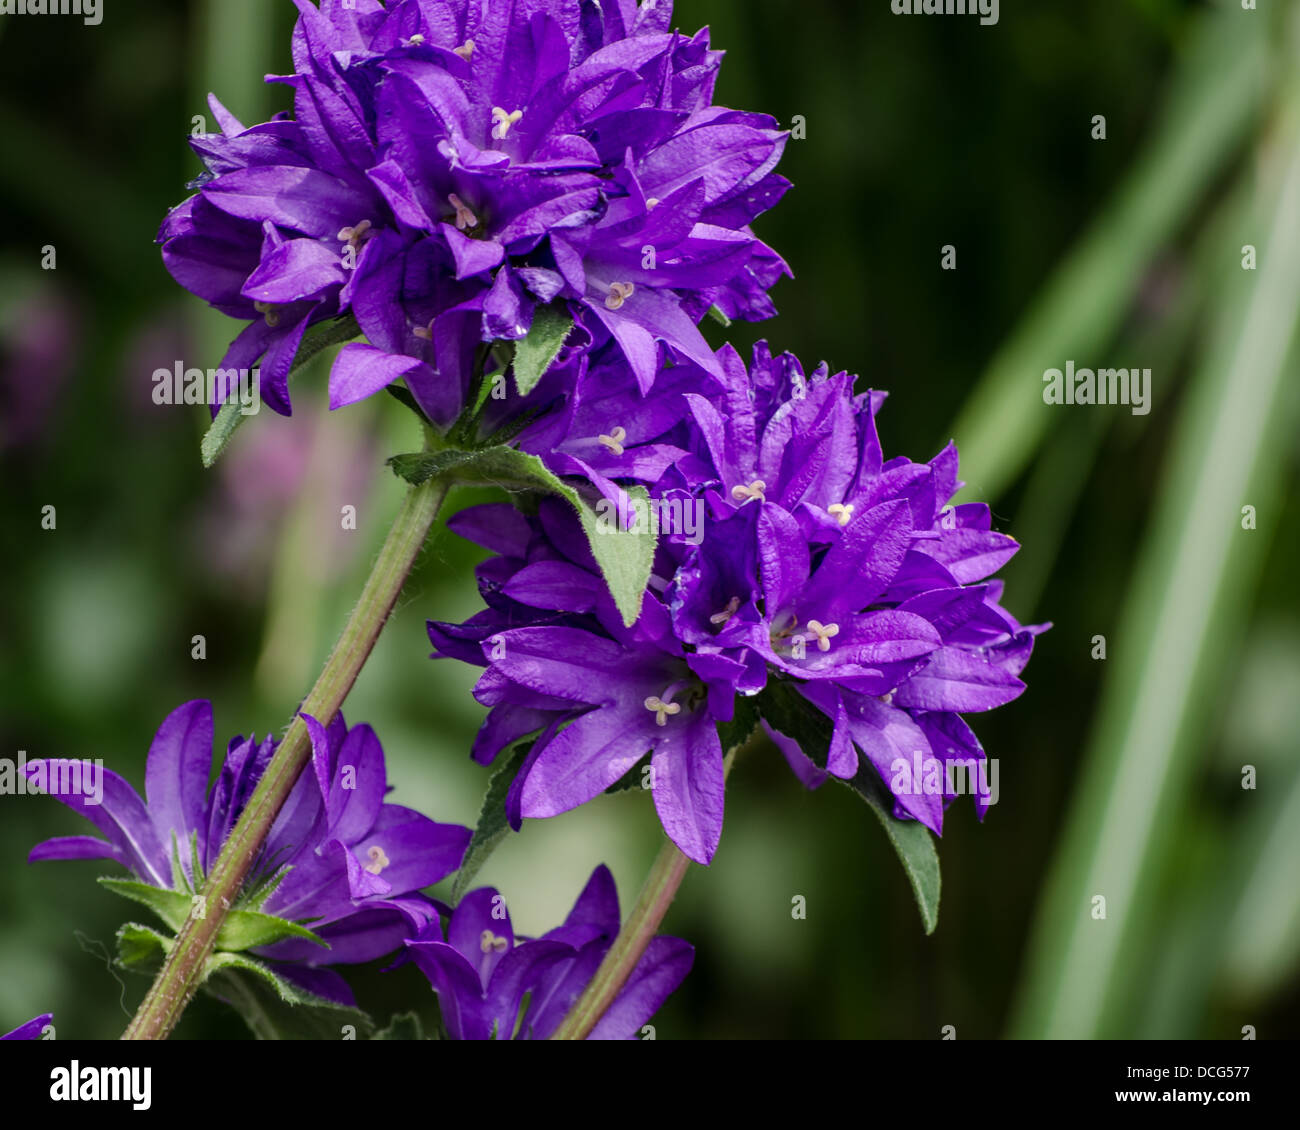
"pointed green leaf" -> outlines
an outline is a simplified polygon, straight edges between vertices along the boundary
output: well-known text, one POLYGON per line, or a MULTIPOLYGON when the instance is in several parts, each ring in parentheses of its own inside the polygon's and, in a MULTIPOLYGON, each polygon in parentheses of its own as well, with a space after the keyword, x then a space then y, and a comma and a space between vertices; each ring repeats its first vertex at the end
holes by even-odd
POLYGON ((390 457, 387 462, 397 476, 412 485, 420 485, 434 477, 448 474, 473 463, 480 453, 476 451, 451 449, 445 451, 402 454, 390 457))
POLYGON ((730 327, 732 323, 732 319, 723 312, 719 306, 715 305, 708 310, 708 315, 716 322, 724 327, 730 327))
POLYGON ((204 991, 237 1009, 257 1039, 369 1039, 374 1028, 373 1020, 361 1010, 339 1005, 305 992, 280 977, 264 963, 240 954, 216 953, 209 958, 204 970, 204 991))
POLYGON ((452 902, 457 903, 466 891, 483 864, 510 830, 506 816, 505 803, 510 786, 532 746, 534 740, 530 738, 518 743, 508 754, 507 758, 493 774, 481 808, 479 819, 453 884, 452 902))
POLYGON ((328 943, 305 927, 281 918, 251 910, 231 910, 223 922, 215 942, 215 949, 235 952, 271 944, 291 937, 308 940, 325 948, 329 948, 328 943))
MULTIPOLYGON (((303 338, 290 369, 290 377, 325 349, 353 340, 360 336, 361 330, 355 319, 349 314, 346 318, 335 319, 310 328, 303 338)), ((237 398, 229 398, 221 407, 201 441, 200 452, 204 468, 210 468, 222 454, 237 428, 246 417, 237 398)))
MULTIPOLYGON (((941 884, 939 861, 930 831, 918 822, 895 819, 877 774, 865 764, 852 780, 835 779, 853 790, 867 803, 881 823, 902 864, 913 891, 926 933, 931 934, 937 926, 941 884)), ((833 729, 830 719, 799 694, 788 680, 771 680, 759 698, 759 710, 771 727, 799 744, 803 752, 819 767, 827 766, 833 729)))
POLYGON ((865 765, 853 779, 841 782, 853 790, 867 803, 880 822, 902 864, 912 888, 927 935, 933 933, 937 926, 941 888, 940 866, 931 831, 918 821, 897 819, 892 814, 892 805, 885 796, 877 774, 865 765))
MULTIPOLYGON (((626 625, 636 623, 651 570, 658 537, 654 521, 639 521, 626 531, 606 513, 607 503, 602 499, 597 510, 575 488, 552 473, 538 457, 501 445, 470 451, 454 450, 393 456, 388 462, 399 476, 417 485, 438 474, 462 484, 498 486, 508 490, 542 491, 562 496, 576 509, 593 554, 626 625)), ((642 486, 627 490, 638 518, 644 512, 648 494, 642 486)))
POLYGON ((174 940, 150 928, 136 923, 128 922, 119 927, 116 937, 118 964, 124 968, 135 969, 142 966, 148 968, 156 961, 160 964, 163 957, 170 952, 174 940))
POLYGON ((516 386, 520 396, 527 396, 536 386, 554 361, 573 326, 573 320, 563 305, 537 306, 528 334, 516 344, 513 364, 516 386))
POLYGON ((179 932, 188 918, 193 904, 189 894, 157 888, 138 881, 101 877, 99 883, 113 892, 150 908, 175 932, 179 932))

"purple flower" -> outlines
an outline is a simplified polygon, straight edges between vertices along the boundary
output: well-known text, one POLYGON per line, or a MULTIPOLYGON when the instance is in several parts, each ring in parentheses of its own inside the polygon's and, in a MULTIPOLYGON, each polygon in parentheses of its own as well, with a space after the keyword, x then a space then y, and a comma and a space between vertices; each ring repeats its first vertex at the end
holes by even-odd
MULTIPOLYGON (((430 639, 441 654, 489 666, 473 692, 491 710, 472 751, 476 761, 491 762, 506 745, 541 731, 507 798, 507 813, 516 829, 522 817, 557 816, 601 794, 649 754, 654 803, 666 832, 690 858, 707 864, 716 850, 723 819, 723 752, 716 723, 731 721, 736 688, 753 680, 753 666, 701 650, 687 651, 674 635, 668 607, 652 591, 645 594, 639 619, 632 628, 625 627, 593 560, 579 524, 567 504, 545 498, 531 519, 503 504, 472 508, 450 520, 451 529, 502 552, 479 567, 479 583, 490 607, 463 625, 429 623, 430 639)), ((663 566, 671 576, 672 558, 663 556, 663 566)))
MULTIPOLYGON (((620 916, 616 887, 607 867, 598 866, 563 924, 537 939, 516 939, 503 897, 490 887, 469 892, 451 914, 445 937, 438 919, 432 920, 417 937, 406 942, 407 952, 435 988, 448 1035, 457 1040, 548 1039, 591 980, 619 930, 620 916)), ((679 939, 662 936, 653 939, 621 992, 587 1038, 592 1039, 633 1039, 690 971, 694 955, 693 947, 679 939)))
POLYGON ((159 231, 165 263, 177 281, 226 313, 249 321, 222 366, 244 368, 261 359, 268 404, 288 412, 287 369, 308 324, 351 311, 371 344, 347 346, 337 359, 331 381, 331 406, 351 403, 402 377, 430 420, 443 425, 465 404, 478 342, 525 337, 541 304, 556 307, 573 320, 569 350, 612 344, 645 392, 653 383, 664 349, 711 372, 717 365, 696 324, 713 305, 730 317, 761 318, 775 313, 766 292, 789 268, 748 227, 789 185, 773 171, 786 140, 772 119, 710 105, 721 54, 709 49, 707 31, 688 37, 668 30, 672 5, 576 0, 359 0, 355 4, 299 2, 293 56, 294 116, 246 128, 212 100, 223 133, 193 141, 207 171, 159 231))
MULTIPOLYGON (((245 886, 245 899, 259 900, 249 909, 308 926, 331 948, 293 937, 252 951, 277 962, 276 972, 319 996, 352 1002, 343 978, 316 966, 366 962, 391 952, 435 914, 432 902, 418 892, 456 870, 470 838, 468 828, 436 823, 411 809, 382 801, 388 788, 382 747, 369 725, 348 728, 340 714, 327 728, 304 714, 313 745, 312 768, 300 777, 273 825, 245 886)), ((204 880, 275 752, 273 739, 233 738, 215 782, 207 789, 212 759, 213 723, 210 703, 196 700, 179 707, 162 723, 147 758, 145 801, 123 778, 83 761, 81 778, 52 772, 48 761, 28 762, 27 774, 45 782, 46 791, 91 821, 106 838, 75 836, 50 839, 33 848, 28 860, 101 858, 119 862, 149 887, 201 895, 204 880), (102 793, 98 798, 70 784, 102 771, 102 793)))
MULTIPOLYGON (((689 552, 669 597, 679 638, 738 659, 760 654, 774 678, 785 679, 834 723, 826 770, 842 778, 854 777, 865 760, 895 792, 895 812, 941 831, 943 807, 955 796, 947 763, 979 763, 985 752, 960 715, 1003 706, 1025 690, 1019 675, 1043 626, 1024 627, 1000 606, 1001 583, 985 581, 1020 548, 1014 540, 991 529, 991 513, 985 504, 947 505, 958 487, 956 447, 951 443, 927 464, 900 457, 884 462, 874 420, 885 394, 870 391, 854 396, 852 377, 821 368, 809 378, 789 353, 774 358, 761 342, 747 379, 734 354, 723 359, 729 387, 719 403, 687 394, 714 472, 700 487, 716 517, 705 544, 689 552)), ((794 766, 810 784, 822 777, 797 760, 794 766)), ((981 817, 987 806, 987 794, 975 793, 981 817)))
POLYGON ((993 529, 986 505, 947 503, 958 487, 956 449, 951 443, 928 463, 883 458, 874 420, 885 394, 853 392, 853 377, 821 368, 809 377, 789 353, 776 357, 760 342, 749 370, 729 346, 718 352, 719 381, 689 363, 668 368, 642 403, 598 393, 538 428, 553 445, 552 467, 585 474, 610 498, 631 480, 650 488, 652 502, 708 507, 703 537, 661 536, 639 622, 627 629, 615 614, 578 525, 559 503, 544 502, 533 518, 499 506, 466 512, 450 526, 496 552, 477 572, 487 609, 463 625, 429 624, 436 653, 486 666, 475 696, 490 709, 473 752, 484 763, 515 742, 532 741, 506 803, 511 821, 560 813, 595 797, 650 754, 654 800, 667 834, 691 858, 707 864, 719 841, 723 807, 721 724, 732 723, 738 696, 749 700, 804 783, 874 772, 894 795, 894 812, 941 832, 943 810, 959 793, 954 769, 978 773, 975 803, 981 817, 991 800, 984 751, 961 715, 1002 706, 1024 691, 1020 673, 1043 626, 1022 626, 1000 604, 1002 584, 987 580, 1019 547, 993 529), (828 720, 829 741, 819 745, 805 732, 784 732, 788 693, 828 720))
POLYGON ((0 1040, 23 1040, 28 1041, 41 1039, 44 1031, 52 1022, 53 1013, 46 1013, 38 1016, 7 1033, 0 1036, 0 1040))

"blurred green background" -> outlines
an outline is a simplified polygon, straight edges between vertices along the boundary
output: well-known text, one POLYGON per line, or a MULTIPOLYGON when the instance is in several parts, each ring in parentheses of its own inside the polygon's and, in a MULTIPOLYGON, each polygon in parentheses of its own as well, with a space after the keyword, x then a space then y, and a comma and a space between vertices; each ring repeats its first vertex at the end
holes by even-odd
MULTIPOLYGON (((678 0, 675 23, 727 50, 717 100, 807 124, 781 166, 796 187, 757 230, 792 263, 771 323, 707 331, 744 349, 760 336, 892 392, 880 422, 886 454, 927 458, 954 436, 968 489, 1025 548, 1006 570, 1008 606, 1024 621, 1049 620, 1017 703, 971 721, 1000 768, 1001 799, 981 826, 968 803, 951 808, 940 847, 944 889, 937 933, 925 938, 903 874, 877 824, 846 789, 805 792, 770 749, 741 762, 730 783, 723 843, 713 867, 691 871, 664 927, 697 945, 696 969, 656 1021, 659 1038, 759 1038, 999 1036, 1279 1037, 1300 1035, 1300 621, 1296 596, 1300 253, 1300 4, 1144 0, 1003 6, 1000 21, 891 15, 888 0, 678 0), (1152 368, 1154 408, 1043 406, 1041 374, 1066 364, 1152 368), (792 896, 807 898, 807 920, 791 919, 792 896), (958 269, 941 270, 941 247, 951 244, 958 269)), ((154 407, 149 376, 160 365, 216 365, 233 327, 171 282, 151 241, 199 165, 185 143, 210 89, 247 122, 289 105, 261 76, 288 69, 289 0, 143 0, 107 6, 101 26, 44 17, 0 18, 0 447, 4 598, 0 605, 0 755, 99 757, 142 789, 145 750, 165 713, 192 696, 213 699, 220 747, 233 734, 282 729, 325 658, 401 495, 382 458, 418 444, 401 407, 381 397, 330 417, 320 363, 296 380, 292 421, 264 413, 246 425, 216 470, 199 467, 203 409, 154 407), (340 506, 357 506, 359 530, 340 531, 340 506)), ((35 841, 86 829, 52 799, 2 796, 0 806, 0 1031, 51 1008, 61 1037, 116 1037, 147 986, 105 967, 116 926, 140 913, 93 883, 111 864, 24 862, 35 841)), ((426 617, 455 620, 476 610, 471 547, 439 532, 345 710, 375 725, 388 754, 395 799, 445 821, 474 822, 487 776, 465 754, 482 712, 469 695, 474 671, 427 660, 426 617)), ((611 865, 626 909, 660 842, 649 798, 630 791, 512 836, 479 876, 507 894, 518 931, 540 933, 559 922, 597 861, 611 865)), ((356 976, 359 1000, 380 1019, 429 995, 411 967, 356 976)), ((206 998, 184 1016, 179 1037, 240 1037, 241 1022, 206 998)))

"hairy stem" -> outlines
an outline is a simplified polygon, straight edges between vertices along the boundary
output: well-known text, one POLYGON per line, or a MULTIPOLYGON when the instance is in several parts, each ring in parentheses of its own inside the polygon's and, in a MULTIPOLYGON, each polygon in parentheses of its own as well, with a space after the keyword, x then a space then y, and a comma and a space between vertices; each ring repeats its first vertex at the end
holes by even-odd
POLYGON ((306 712, 327 726, 342 706, 388 618, 449 488, 447 483, 433 479, 409 490, 346 626, 314 687, 306 698, 220 854, 204 888, 202 917, 190 916, 122 1039, 132 1040, 163 1039, 169 1036, 202 980, 207 959, 225 917, 235 901, 265 839, 311 753, 309 735, 300 715, 306 712))
MULTIPOLYGON (((691 861, 670 840, 666 840, 651 867, 632 910, 592 980, 551 1037, 555 1040, 584 1040, 615 1001, 657 932, 684 878, 691 861)), ((766 736, 760 728, 743 746, 732 750, 724 759, 724 776, 728 776, 737 756, 766 741, 766 736)))

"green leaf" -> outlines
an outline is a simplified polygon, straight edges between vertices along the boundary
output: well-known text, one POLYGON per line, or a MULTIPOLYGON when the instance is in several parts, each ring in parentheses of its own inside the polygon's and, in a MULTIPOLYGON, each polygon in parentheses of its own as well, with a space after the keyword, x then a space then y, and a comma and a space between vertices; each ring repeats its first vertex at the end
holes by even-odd
POLYGON ((528 334, 516 344, 513 364, 516 386, 520 396, 527 396, 536 386, 554 361, 573 326, 573 320, 563 305, 537 306, 528 334))
POLYGON ((193 904, 191 895, 159 888, 133 880, 125 880, 101 876, 98 882, 111 891, 148 907, 156 913, 173 932, 179 932, 188 918, 193 904))
POLYGON ((120 927, 116 936, 118 963, 121 967, 144 972, 151 969, 155 960, 161 965, 161 960, 172 948, 173 940, 151 928, 129 921, 120 927))
MULTIPOLYGON (((931 934, 937 926, 941 884, 939 860, 930 831, 919 822, 899 820, 892 815, 892 807, 874 770, 865 764, 852 780, 835 779, 858 794, 877 816, 901 862, 912 888, 926 933, 931 934)), ((771 680, 759 698, 760 712, 772 728, 798 743, 803 752, 822 769, 827 765, 833 728, 830 720, 818 709, 799 694, 789 680, 771 680)))
POLYGON ((387 462, 397 476, 412 485, 420 485, 434 477, 448 475, 473 463, 481 452, 469 450, 450 449, 445 451, 402 454, 390 457, 387 462))
POLYGON ((505 801, 510 787, 533 744, 534 739, 530 738, 517 743, 510 752, 506 760, 492 775, 481 809, 479 819, 453 884, 452 902, 457 904, 486 860, 510 831, 505 810, 505 801))
POLYGON ((305 927, 284 919, 253 910, 232 910, 227 915, 217 935, 215 949, 235 952, 271 944, 291 937, 308 940, 325 948, 329 948, 328 944, 316 934, 305 927))
POLYGON ((732 320, 716 304, 708 309, 708 315, 716 322, 725 328, 731 326, 732 320))
POLYGON ((376 1031, 371 1039, 379 1041, 422 1041, 426 1039, 421 1021, 417 1013, 412 1011, 394 1015, 386 1028, 376 1031))
POLYGON ((771 727, 798 743, 803 752, 820 768, 826 769, 833 730, 831 721, 818 709, 795 690, 793 682, 782 679, 771 679, 757 699, 757 710, 771 727))
POLYGON ((243 955, 218 953, 211 956, 205 966, 203 987, 206 992, 232 1006, 247 1023, 255 1038, 267 1040, 300 1039, 370 1039, 375 1024, 366 1013, 319 998, 292 985, 263 963, 243 955))
MULTIPOLYGON (((562 496, 576 509, 594 556, 626 625, 635 624, 650 575, 657 541, 655 522, 637 522, 633 529, 625 530, 608 515, 598 511, 573 487, 549 471, 539 457, 500 445, 472 451, 454 450, 393 456, 388 462, 400 477, 417 484, 437 474, 462 484, 496 486, 510 490, 541 491, 562 496)), ((628 493, 639 516, 649 496, 643 487, 629 488, 628 493)))
MULTIPOLYGON (((290 369, 290 377, 325 349, 353 340, 362 334, 360 328, 353 316, 349 315, 345 318, 335 319, 310 328, 303 338, 290 369)), ((240 410, 241 406, 237 398, 228 398, 219 410, 201 441, 200 452, 204 468, 210 468, 222 454, 237 428, 246 417, 240 410)))
MULTIPOLYGON (((229 912, 218 933, 215 943, 217 950, 239 951, 269 944, 292 937, 309 940, 328 948, 327 944, 309 929, 295 923, 256 911, 235 909, 229 912)), ((176 933, 180 931, 191 914, 197 896, 159 888, 135 881, 103 877, 98 882, 113 892, 149 907, 176 933)))
POLYGON ((902 864, 912 887, 927 935, 933 933, 937 926, 941 888, 940 863, 930 831, 918 821, 897 819, 892 814, 892 805, 884 795, 878 776, 872 768, 864 766, 852 780, 842 781, 865 801, 879 820, 902 864))

